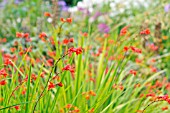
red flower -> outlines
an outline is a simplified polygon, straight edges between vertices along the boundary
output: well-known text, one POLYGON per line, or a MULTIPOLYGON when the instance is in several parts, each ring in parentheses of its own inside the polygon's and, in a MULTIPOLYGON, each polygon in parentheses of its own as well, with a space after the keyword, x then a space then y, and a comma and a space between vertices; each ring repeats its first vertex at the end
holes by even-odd
POLYGON ((149 47, 151 50, 156 51, 158 50, 158 46, 153 45, 155 44, 150 44, 149 47))
POLYGON ((48 86, 48 90, 52 89, 53 87, 54 89, 56 85, 54 83, 50 82, 50 84, 48 86))
POLYGON ((64 38, 66 39, 63 40, 63 44, 67 45, 69 43, 69 39, 64 38))
POLYGON ((13 107, 17 110, 21 109, 20 108, 20 106, 18 105, 13 107))
POLYGON ((49 12, 45 12, 44 15, 44 16, 49 17, 51 17, 51 14, 49 12))
POLYGON ((121 29, 120 34, 120 36, 126 35, 128 27, 129 26, 125 26, 125 27, 121 29))
MULTIPOLYGON (((71 71, 70 72, 72 75, 73 76, 75 71, 71 66, 72 65, 67 64, 69 65, 67 65, 61 70, 65 71, 63 70, 67 71, 71 71)), ((74 78, 75 77, 73 77, 73 78, 74 78)))
POLYGON ((152 66, 150 66, 151 72, 157 72, 157 68, 152 66))
POLYGON ((131 46, 131 50, 134 52, 138 53, 142 53, 142 50, 138 48, 131 46))
POLYGON ((29 33, 26 33, 22 36, 25 38, 29 38, 29 33))
POLYGON ((17 38, 21 38, 25 35, 23 33, 17 32, 16 31, 16 36, 17 38))
POLYGON ((57 85, 61 87, 63 86, 63 85, 60 81, 57 85))
POLYGON ((71 65, 67 64, 69 65, 67 65, 62 69, 63 71, 66 70, 70 70, 71 69, 71 65))
POLYGON ((73 53, 74 51, 77 55, 82 53, 83 51, 83 49, 81 47, 77 48, 71 47, 73 48, 69 48, 68 52, 73 53))
POLYGON ((129 47, 125 46, 124 49, 125 52, 128 51, 129 47))
POLYGON ((130 72, 128 73, 135 75, 138 73, 134 70, 130 70, 130 72))
POLYGON ((10 59, 6 58, 8 59, 5 59, 4 63, 5 65, 9 65, 13 66, 13 65, 10 59))
POLYGON ((22 92, 22 95, 25 95, 26 94, 26 90, 25 88, 22 92))
POLYGON ((47 65, 50 66, 54 65, 53 64, 53 59, 48 59, 47 61, 47 65))
POLYGON ((143 60, 137 58, 135 59, 136 63, 141 63, 142 61, 143 60))
POLYGON ((147 97, 155 97, 156 95, 154 93, 150 93, 145 96, 147 97))
POLYGON ((14 47, 10 48, 11 53, 12 52, 15 52, 17 50, 15 49, 17 48, 14 47))
POLYGON ((88 35, 88 33, 84 32, 83 35, 85 37, 89 36, 88 35))
POLYGON ((37 78, 38 77, 34 74, 32 74, 31 77, 31 79, 35 81, 37 78))
POLYGON ((76 53, 77 55, 82 53, 83 51, 84 50, 80 47, 76 49, 76 53))
POLYGON ((73 43, 74 42, 74 38, 70 38, 69 41, 69 42, 73 43))
POLYGON ((67 17, 66 22, 71 23, 72 23, 72 18, 68 18, 67 17))
POLYGON ((41 78, 44 78, 45 74, 45 72, 43 72, 40 74, 41 78))
POLYGON ((1 80, 0 83, 0 85, 5 85, 7 82, 5 80, 1 80))
POLYGON ((146 29, 145 32, 146 35, 149 35, 150 34, 150 30, 148 29, 146 29))
POLYGON ((0 75, 3 75, 5 78, 7 75, 7 74, 4 68, 3 67, 0 71, 0 75))
POLYGON ((46 33, 44 32, 43 32, 39 34, 39 38, 42 38, 47 37, 46 33))
POLYGON ((148 28, 140 32, 141 35, 149 35, 150 34, 150 30, 148 28))

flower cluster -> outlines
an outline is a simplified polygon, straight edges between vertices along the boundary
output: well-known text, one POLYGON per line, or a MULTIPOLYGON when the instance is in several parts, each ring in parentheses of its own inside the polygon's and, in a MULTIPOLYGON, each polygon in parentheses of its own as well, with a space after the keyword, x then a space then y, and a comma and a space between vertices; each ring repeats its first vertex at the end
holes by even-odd
POLYGON ((74 53, 75 51, 76 55, 83 53, 81 52, 83 52, 83 48, 81 47, 76 48, 72 47, 68 49, 69 54, 70 53, 74 53))
POLYGON ((16 32, 16 37, 19 38, 29 38, 29 33, 16 32))
POLYGON ((48 89, 49 90, 50 90, 56 87, 57 86, 62 87, 63 86, 62 82, 60 82, 56 84, 55 84, 51 82, 49 82, 48 89))
POLYGON ((89 100, 90 98, 90 96, 96 96, 96 93, 94 91, 90 90, 89 92, 83 92, 82 95, 85 96, 86 100, 89 100))
POLYGON ((70 39, 65 38, 63 41, 63 44, 67 45, 69 43, 73 43, 74 42, 74 38, 70 38, 70 39))
POLYGON ((60 18, 60 21, 64 23, 67 22, 68 23, 72 23, 72 18, 68 18, 64 19, 65 18, 60 18))
POLYGON ((142 50, 133 46, 127 47, 129 46, 125 46, 123 49, 126 53, 130 48, 133 52, 138 53, 142 53, 142 50))
POLYGON ((133 52, 138 53, 142 53, 142 50, 133 46, 130 47, 133 52))
POLYGON ((164 95, 162 96, 158 96, 157 99, 166 101, 167 102, 170 104, 170 97, 168 95, 164 95))
POLYGON ((149 30, 148 28, 140 32, 141 35, 149 35, 150 33, 150 28, 149 30))
POLYGON ((1 75, 5 77, 7 76, 7 73, 5 69, 3 67, 0 71, 0 77, 1 75))
POLYGON ((65 66, 62 70, 63 71, 70 71, 70 73, 74 74, 75 71, 74 68, 70 65, 69 64, 65 66))
POLYGON ((71 104, 67 104, 65 107, 65 108, 71 110, 68 112, 73 113, 79 113, 81 111, 77 108, 79 107, 74 106, 71 104))
POLYGON ((137 73, 136 71, 131 69, 129 72, 131 74, 135 76, 137 73))

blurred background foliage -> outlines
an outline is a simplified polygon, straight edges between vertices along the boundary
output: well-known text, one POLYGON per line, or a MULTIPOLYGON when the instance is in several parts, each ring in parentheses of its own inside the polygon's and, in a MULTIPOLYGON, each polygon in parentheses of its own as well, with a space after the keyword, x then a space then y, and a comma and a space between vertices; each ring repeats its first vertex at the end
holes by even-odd
MULTIPOLYGON (((98 30, 99 24, 105 24, 109 26, 110 32, 115 30, 114 27, 119 26, 117 33, 119 33, 122 27, 126 25, 130 25, 135 28, 142 29, 142 27, 149 27, 154 31, 153 36, 150 40, 153 43, 159 43, 159 41, 163 41, 159 45, 161 49, 158 54, 162 55, 170 51, 170 39, 168 38, 166 40, 162 39, 164 38, 169 37, 170 27, 169 18, 170 14, 166 12, 164 8, 169 2, 165 0, 153 0, 147 1, 139 0, 133 1, 135 0, 129 0, 125 1, 119 0, 104 0, 106 1, 98 0, 93 0, 89 3, 88 0, 84 0, 80 2, 80 0, 65 0, 66 3, 63 3, 63 1, 55 0, 30 0, 32 1, 26 0, 1 0, 0 7, 0 27, 1 25, 0 34, 0 38, 6 38, 8 42, 16 38, 15 34, 18 30, 18 32, 28 32, 33 37, 37 35, 43 31, 48 33, 51 28, 51 21, 58 21, 60 17, 73 17, 74 23, 70 29, 65 28, 67 36, 72 36, 72 32, 87 32, 89 28, 88 26, 91 25, 91 33, 97 34, 98 30), (44 12, 50 12, 55 17, 49 18, 44 17, 44 12), (156 30, 156 25, 161 22, 161 28, 157 31, 156 30), (156 32, 159 32, 161 32, 160 36, 155 36, 156 32)), ((166 63, 159 67, 170 67, 170 63, 166 63)), ((170 57, 165 59, 161 59, 165 62, 170 62, 170 57)), ((98 42, 95 41, 95 39, 91 39, 97 44, 93 44, 97 46, 98 42)))

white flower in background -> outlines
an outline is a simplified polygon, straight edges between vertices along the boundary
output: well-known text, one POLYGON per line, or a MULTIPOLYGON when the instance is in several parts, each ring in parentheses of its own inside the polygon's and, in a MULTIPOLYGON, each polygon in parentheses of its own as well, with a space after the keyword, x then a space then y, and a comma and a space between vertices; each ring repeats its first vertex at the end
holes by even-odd
POLYGON ((21 18, 17 18, 16 22, 17 21, 19 24, 21 22, 21 18))
POLYGON ((72 7, 68 8, 68 12, 73 13, 78 11, 78 10, 77 6, 72 7))
POLYGON ((52 18, 48 18, 47 21, 50 23, 53 21, 52 18))
MULTIPOLYGON (((84 10, 84 14, 93 13, 94 11, 94 5, 97 5, 97 8, 95 9, 100 9, 101 6, 102 8, 104 4, 108 4, 108 2, 111 10, 109 12, 109 16, 112 17, 117 16, 115 15, 121 14, 125 12, 125 10, 130 9, 132 7, 140 8, 140 6, 147 7, 149 7, 149 3, 150 4, 154 1, 150 0, 146 1, 147 0, 83 0, 78 2, 77 6, 72 7, 67 10, 71 13, 74 13, 80 10, 84 10)), ((92 18, 90 18, 89 21, 92 22, 95 20, 92 18)), ((130 11, 126 12, 130 14, 132 12, 130 11)), ((98 20, 101 21, 101 19, 98 20)))

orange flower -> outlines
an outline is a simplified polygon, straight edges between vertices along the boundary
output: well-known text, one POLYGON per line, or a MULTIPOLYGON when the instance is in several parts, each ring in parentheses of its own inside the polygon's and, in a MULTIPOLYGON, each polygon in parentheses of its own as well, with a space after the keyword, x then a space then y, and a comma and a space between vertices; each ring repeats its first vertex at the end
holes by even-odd
POLYGON ((120 34, 120 36, 126 35, 128 27, 129 26, 125 26, 125 27, 121 29, 120 34))
POLYGON ((76 113, 80 112, 80 110, 76 107, 75 106, 73 111, 76 113))
POLYGON ((89 113, 94 113, 94 109, 93 107, 90 111, 89 109, 89 113))
POLYGON ((11 53, 12 52, 15 52, 16 50, 16 48, 14 47, 12 48, 10 48, 11 53))
POLYGON ((71 104, 67 104, 66 107, 68 109, 72 108, 72 105, 71 104))
POLYGON ((88 96, 87 94, 85 98, 87 99, 85 100, 87 100, 91 99, 90 98, 89 94, 88 96))
POLYGON ((69 23, 72 23, 72 18, 68 18, 65 20, 69 23))
POLYGON ((167 105, 166 107, 162 107, 162 111, 168 110, 168 109, 167 105))
POLYGON ((4 99, 5 98, 0 98, 0 102, 2 102, 4 99))
POLYGON ((66 22, 67 21, 63 18, 60 18, 61 23, 62 22, 66 22))
POLYGON ((96 93, 95 92, 91 90, 90 92, 89 90, 89 94, 93 96, 96 96, 96 93))
POLYGON ((21 38, 25 35, 23 33, 17 32, 16 31, 16 36, 17 38, 21 38))
POLYGON ((46 33, 44 32, 43 32, 39 34, 39 38, 42 38, 47 37, 46 33))
POLYGON ((51 14, 49 12, 45 12, 44 15, 44 16, 49 17, 51 17, 51 14))

